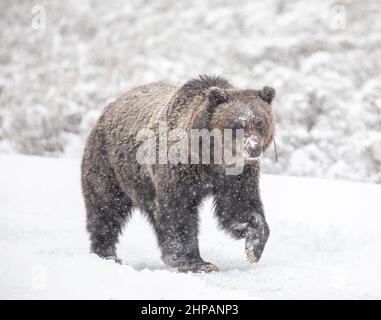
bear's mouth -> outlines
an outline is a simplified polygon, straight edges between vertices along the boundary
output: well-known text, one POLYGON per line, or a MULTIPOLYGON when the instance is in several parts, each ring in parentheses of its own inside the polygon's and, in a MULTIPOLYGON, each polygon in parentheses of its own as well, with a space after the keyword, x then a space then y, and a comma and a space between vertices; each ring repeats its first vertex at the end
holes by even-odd
POLYGON ((259 160, 262 156, 263 155, 262 150, 259 155, 254 157, 249 155, 246 151, 243 154, 243 155, 245 159, 246 160, 251 161, 255 161, 259 160))

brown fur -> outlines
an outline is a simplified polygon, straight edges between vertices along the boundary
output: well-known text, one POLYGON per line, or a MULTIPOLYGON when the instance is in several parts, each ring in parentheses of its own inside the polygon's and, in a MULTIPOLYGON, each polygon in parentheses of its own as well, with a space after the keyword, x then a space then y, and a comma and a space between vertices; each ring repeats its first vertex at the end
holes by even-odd
POLYGON ((268 237, 268 229, 259 195, 259 162, 246 162, 242 175, 236 176, 226 176, 218 165, 188 164, 173 165, 165 164, 141 165, 136 161, 136 152, 140 145, 136 140, 136 133, 143 128, 158 130, 159 121, 166 121, 169 129, 180 128, 188 130, 192 128, 234 128, 238 125, 245 126, 245 132, 259 134, 264 151, 269 146, 274 134, 273 117, 270 104, 274 96, 273 89, 265 87, 262 91, 237 89, 221 78, 204 76, 179 87, 163 82, 159 82, 141 86, 127 92, 114 102, 107 106, 88 138, 82 162, 82 183, 87 212, 87 228, 90 234, 91 250, 102 257, 116 257, 116 244, 123 227, 129 216, 133 207, 139 208, 147 215, 155 230, 165 263, 182 271, 211 271, 215 268, 201 259, 198 246, 198 218, 197 209, 205 195, 213 195, 215 200, 216 214, 222 227, 237 238, 246 238, 246 250, 259 259, 268 237), (253 113, 256 119, 248 123, 239 123, 240 115, 246 112, 253 113))

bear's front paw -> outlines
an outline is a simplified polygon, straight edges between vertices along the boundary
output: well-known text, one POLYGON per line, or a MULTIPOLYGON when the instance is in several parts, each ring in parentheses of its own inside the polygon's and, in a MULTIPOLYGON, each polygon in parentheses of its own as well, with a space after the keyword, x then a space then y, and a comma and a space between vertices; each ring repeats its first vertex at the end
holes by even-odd
POLYGON ((257 229, 248 231, 246 236, 245 247, 245 251, 247 258, 247 260, 251 263, 253 263, 258 262, 262 255, 264 248, 269 236, 269 230, 267 224, 266 224, 264 228, 257 229))

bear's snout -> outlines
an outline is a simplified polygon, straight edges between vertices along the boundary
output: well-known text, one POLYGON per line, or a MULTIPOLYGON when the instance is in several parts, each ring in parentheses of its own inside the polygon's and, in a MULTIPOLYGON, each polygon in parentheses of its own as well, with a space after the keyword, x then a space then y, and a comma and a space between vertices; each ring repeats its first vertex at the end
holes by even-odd
POLYGON ((259 139, 255 136, 251 136, 244 139, 244 157, 248 160, 258 160, 262 155, 262 145, 259 139))

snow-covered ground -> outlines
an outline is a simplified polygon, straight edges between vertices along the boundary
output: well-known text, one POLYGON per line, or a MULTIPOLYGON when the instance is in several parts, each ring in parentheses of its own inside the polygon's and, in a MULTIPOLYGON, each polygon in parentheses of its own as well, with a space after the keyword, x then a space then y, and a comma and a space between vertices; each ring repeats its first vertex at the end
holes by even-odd
POLYGON ((85 229, 85 216, 80 187, 79 161, 75 159, 56 159, 27 156, 0 155, 0 299, 16 298, 49 299, 65 298, 136 299, 242 298, 259 299, 276 298, 381 298, 381 218, 380 213, 381 185, 376 185, 267 175, 262 178, 262 190, 267 216, 271 229, 271 236, 260 264, 250 265, 245 260, 243 241, 233 241, 217 228, 211 210, 211 200, 206 201, 201 211, 202 218, 200 240, 202 255, 206 260, 216 263, 221 269, 220 273, 204 274, 181 274, 168 269, 162 264, 152 229, 137 212, 127 227, 119 245, 119 255, 125 261, 122 266, 109 261, 104 261, 88 253, 88 241, 85 229))

